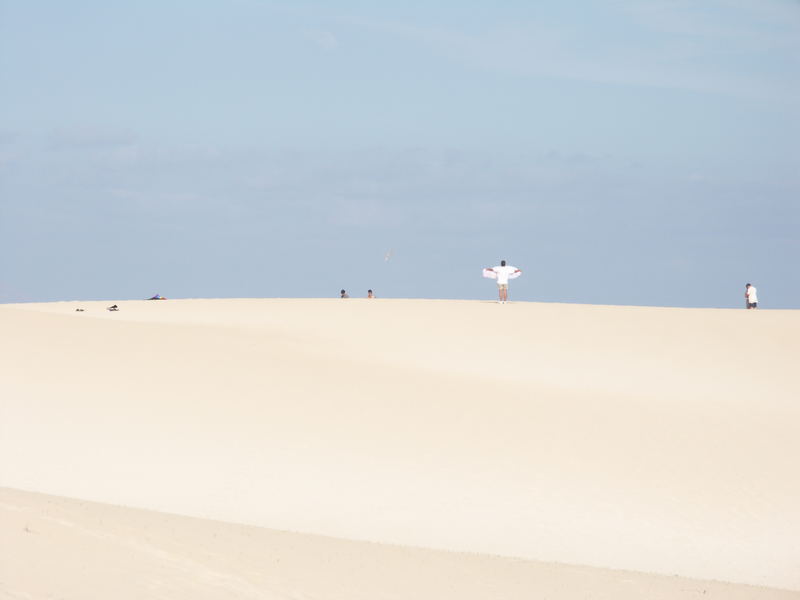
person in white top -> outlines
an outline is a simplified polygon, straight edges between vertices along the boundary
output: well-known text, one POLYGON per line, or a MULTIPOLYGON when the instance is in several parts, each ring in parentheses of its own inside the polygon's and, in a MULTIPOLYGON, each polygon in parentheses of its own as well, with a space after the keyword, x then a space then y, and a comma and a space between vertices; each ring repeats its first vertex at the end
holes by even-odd
POLYGON ((502 260, 501 265, 486 269, 492 271, 496 274, 500 303, 505 303, 508 299, 508 283, 510 275, 517 273, 521 273, 521 270, 511 266, 507 266, 506 261, 502 260))
POLYGON ((747 282, 745 296, 747 309, 757 309, 758 300, 756 287, 747 282))

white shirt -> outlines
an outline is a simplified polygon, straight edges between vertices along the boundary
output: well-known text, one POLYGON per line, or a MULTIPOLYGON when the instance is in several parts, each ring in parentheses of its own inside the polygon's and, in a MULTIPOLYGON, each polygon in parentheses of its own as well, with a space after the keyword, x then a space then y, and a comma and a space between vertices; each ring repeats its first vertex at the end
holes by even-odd
POLYGON ((497 284, 508 284, 509 279, 509 275, 515 272, 518 268, 511 266, 496 266, 492 269, 497 275, 497 284))
POLYGON ((756 287, 751 285, 748 289, 747 294, 749 303, 757 303, 758 301, 757 296, 757 292, 756 287))

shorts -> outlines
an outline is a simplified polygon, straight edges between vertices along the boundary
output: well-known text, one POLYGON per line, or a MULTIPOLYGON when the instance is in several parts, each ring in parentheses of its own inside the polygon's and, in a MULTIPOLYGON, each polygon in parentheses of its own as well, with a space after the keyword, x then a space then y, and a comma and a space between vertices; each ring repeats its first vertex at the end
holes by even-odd
POLYGON ((757 308, 757 302, 751 302, 753 303, 748 303, 748 308, 757 308))
POLYGON ((508 284, 506 283, 498 283, 497 285, 499 290, 507 290, 508 288, 508 284))

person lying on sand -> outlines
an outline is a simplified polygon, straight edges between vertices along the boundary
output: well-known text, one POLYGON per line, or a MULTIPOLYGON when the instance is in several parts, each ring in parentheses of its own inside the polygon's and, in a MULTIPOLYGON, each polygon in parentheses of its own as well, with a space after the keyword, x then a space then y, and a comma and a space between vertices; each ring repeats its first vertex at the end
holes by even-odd
POLYGON ((117 305, 115 304, 107 308, 107 310, 110 311, 118 311, 119 309, 117 305))

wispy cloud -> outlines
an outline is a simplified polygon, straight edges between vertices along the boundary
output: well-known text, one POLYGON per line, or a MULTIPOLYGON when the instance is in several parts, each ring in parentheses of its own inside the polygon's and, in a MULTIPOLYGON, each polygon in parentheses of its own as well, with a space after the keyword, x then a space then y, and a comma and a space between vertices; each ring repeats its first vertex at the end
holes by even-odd
POLYGON ((98 149, 117 148, 125 146, 130 146, 136 143, 137 138, 133 133, 121 130, 107 129, 95 126, 83 126, 85 127, 62 128, 51 131, 48 136, 49 146, 54 149, 65 150, 78 148, 87 149, 98 149))
POLYGON ((15 142, 20 138, 20 134, 16 131, 0 129, 0 145, 6 145, 15 142))
POLYGON ((329 52, 335 51, 339 46, 339 40, 331 31, 316 30, 314 31, 308 31, 305 33, 305 37, 318 47, 329 52))
POLYGON ((728 39, 747 46, 754 44, 768 48, 779 47, 787 44, 798 45, 796 27, 800 26, 800 4, 795 0, 708 0, 701 4, 688 0, 651 0, 644 2, 629 0, 620 0, 615 4, 622 13, 631 17, 640 25, 653 31, 672 34, 728 39), (745 22, 756 26, 744 26, 745 22))
MULTIPOLYGON (((658 1, 645 3, 625 1, 604 4, 605 18, 616 22, 628 32, 624 44, 607 31, 601 35, 591 22, 564 24, 547 20, 510 23, 477 32, 400 22, 358 18, 344 19, 352 25, 395 36, 425 47, 442 56, 477 68, 525 76, 541 76, 560 79, 688 90, 759 98, 780 99, 790 102, 800 99, 800 81, 759 67, 758 60, 768 57, 774 65, 777 53, 787 68, 799 62, 800 44, 795 27, 782 28, 777 9, 759 18, 768 20, 768 34, 762 26, 749 29, 741 25, 743 13, 755 12, 753 2, 718 2, 714 10, 688 1, 658 1), (726 10, 737 11, 739 18, 720 21, 717 14, 726 10)), ((773 4, 767 0, 756 6, 773 4)))

